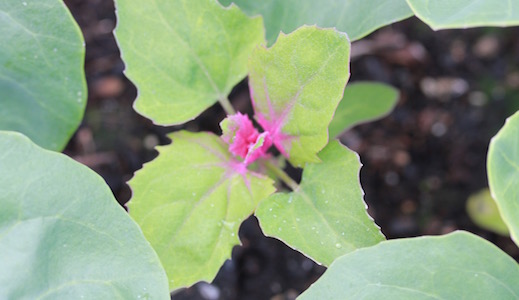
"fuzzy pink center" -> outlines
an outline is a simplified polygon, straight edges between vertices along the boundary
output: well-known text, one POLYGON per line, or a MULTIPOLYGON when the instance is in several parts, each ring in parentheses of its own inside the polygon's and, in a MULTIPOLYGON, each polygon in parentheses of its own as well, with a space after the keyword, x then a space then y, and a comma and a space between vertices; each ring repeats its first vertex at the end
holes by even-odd
POLYGON ((229 144, 229 150, 233 155, 244 159, 243 163, 247 165, 259 158, 267 155, 267 151, 272 144, 272 140, 268 132, 259 133, 252 123, 248 116, 240 113, 233 115, 227 117, 225 126, 223 126, 223 131, 222 139, 229 144))

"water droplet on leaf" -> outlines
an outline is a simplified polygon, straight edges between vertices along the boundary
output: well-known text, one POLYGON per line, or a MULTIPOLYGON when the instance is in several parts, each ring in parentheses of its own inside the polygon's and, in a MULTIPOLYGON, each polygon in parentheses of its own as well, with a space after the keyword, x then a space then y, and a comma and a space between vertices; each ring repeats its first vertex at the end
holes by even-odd
MULTIPOLYGON (((222 223, 226 228, 232 231, 232 229, 233 231, 236 223, 234 222, 228 222, 223 220, 222 223)), ((230 234, 233 236, 234 234, 235 233, 230 234)))

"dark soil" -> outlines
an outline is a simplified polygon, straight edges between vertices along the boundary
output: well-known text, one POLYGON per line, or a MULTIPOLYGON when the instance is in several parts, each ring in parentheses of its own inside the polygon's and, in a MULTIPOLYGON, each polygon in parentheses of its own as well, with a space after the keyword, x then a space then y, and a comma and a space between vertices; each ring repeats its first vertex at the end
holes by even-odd
MULTIPOLYGON (((363 165, 361 179, 370 213, 388 239, 424 235, 437 235, 461 229, 475 233, 489 240, 519 260, 519 250, 508 238, 483 230, 472 223, 465 211, 465 203, 468 196, 487 186, 485 166, 489 140, 503 124, 505 119, 519 108, 519 28, 491 28, 434 32, 415 18, 382 29, 353 45, 351 81, 372 80, 389 83, 401 91, 399 103, 389 116, 379 121, 359 126, 343 134, 340 141, 360 154, 363 165)), ((131 192, 126 183, 143 164, 156 156, 153 146, 170 143, 165 134, 178 129, 218 131, 218 124, 225 115, 217 105, 211 108, 194 121, 181 126, 167 128, 155 126, 132 109, 137 90, 123 75, 124 66, 112 33, 116 21, 112 0, 65 0, 85 36, 87 53, 85 68, 89 90, 88 106, 83 123, 65 151, 68 155, 92 168, 104 178, 122 206, 131 198, 131 192)), ((231 262, 227 261, 212 284, 202 283, 175 293, 171 299, 293 299, 319 277, 325 269, 276 240, 264 237, 255 218, 251 217, 241 226, 240 235, 244 246, 234 248, 231 262)), ((242 112, 251 112, 246 82, 241 82, 230 96, 235 107, 242 112)))

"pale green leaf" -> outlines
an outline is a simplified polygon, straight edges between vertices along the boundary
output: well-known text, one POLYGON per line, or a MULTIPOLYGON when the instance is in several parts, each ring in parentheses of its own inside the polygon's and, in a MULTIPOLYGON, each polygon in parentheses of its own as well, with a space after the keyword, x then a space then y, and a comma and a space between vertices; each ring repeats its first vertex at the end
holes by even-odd
POLYGON ((417 0, 406 0, 416 16, 435 30, 457 28, 464 28, 484 26, 514 26, 519 25, 519 2, 515 0, 437 0, 431 1, 417 0))
POLYGON ((513 116, 509 117, 503 127, 496 136, 492 138, 489 148, 487 159, 487 170, 490 189, 493 198, 495 199, 501 215, 504 221, 508 226, 511 236, 515 243, 519 245, 519 112, 516 112, 513 116))
POLYGON ((355 82, 347 85, 342 99, 329 126, 329 137, 336 137, 345 130, 362 123, 379 119, 387 115, 394 107, 398 99, 398 91, 394 88, 385 84, 373 82, 355 82))
POLYGON ((305 162, 315 162, 319 161, 316 154, 328 143, 328 127, 337 106, 342 97, 346 83, 349 77, 349 63, 350 45, 346 35, 331 29, 321 29, 314 26, 310 27, 305 26, 288 35, 281 35, 274 46, 268 49, 260 47, 254 51, 249 62, 249 83, 256 118, 263 128, 272 134, 275 145, 289 160, 294 166, 303 166, 305 162))
POLYGON ((83 69, 85 52, 83 39, 77 25, 62 1, 58 0, 9 0, 0 2, 0 130, 18 131, 26 135, 39 145, 48 149, 61 151, 77 128, 83 116, 86 100, 86 83, 83 69))
POLYGON ((183 123, 196 117, 204 110, 212 105, 219 99, 225 99, 233 87, 247 75, 247 61, 253 48, 264 42, 264 30, 261 18, 250 19, 236 7, 224 8, 214 0, 162 0, 142 1, 116 0, 118 23, 115 33, 126 67, 125 73, 138 88, 139 94, 134 106, 139 113, 153 120, 156 124, 167 125, 183 123))
POLYGON ((138 227, 117 202, 102 178, 86 167, 61 154, 42 149, 34 144, 27 138, 18 133, 0 131, 0 299, 170 299, 166 275, 156 255, 138 227))
POLYGON ((144 166, 129 183, 134 193, 129 205, 130 214, 141 227, 145 235, 157 252, 168 275, 171 289, 189 286, 198 281, 211 281, 225 260, 230 258, 232 247, 239 244, 238 231, 241 222, 253 212, 258 202, 274 192, 273 181, 268 178, 240 168, 242 164, 231 158, 226 145, 219 137, 208 133, 192 133, 181 131, 170 135, 173 141, 171 145, 158 147, 159 157, 144 166))
POLYGON ((290 246, 321 264, 328 265, 337 257, 361 247, 372 246, 385 238, 366 211, 367 206, 363 199, 363 192, 359 181, 360 161, 356 153, 343 146, 336 141, 332 141, 319 155, 323 162, 314 164, 307 164, 303 172, 303 178, 298 190, 291 193, 277 193, 261 202, 255 214, 260 221, 261 228, 266 235, 278 238, 290 246))
POLYGON ((273 44, 281 31, 288 33, 303 25, 316 25, 320 27, 336 27, 339 31, 346 32, 352 41, 358 40, 381 27, 404 19, 413 15, 405 0, 323 0, 319 1, 311 0, 263 0, 259 1, 241 0, 220 0, 221 4, 228 5, 233 2, 251 16, 261 14, 265 21, 268 44, 273 44))
POLYGON ((499 234, 507 236, 510 234, 507 226, 502 219, 495 201, 491 195, 489 189, 484 189, 470 196, 467 202, 467 212, 474 223, 481 227, 499 234))
POLYGON ((458 231, 444 236, 401 239, 385 241, 372 247, 359 249, 336 260, 319 280, 298 298, 299 300, 332 299, 343 300, 352 299, 392 299, 405 300, 428 299, 442 299, 446 300, 473 299, 519 299, 519 265, 510 257, 494 245, 483 239, 467 232, 458 231))

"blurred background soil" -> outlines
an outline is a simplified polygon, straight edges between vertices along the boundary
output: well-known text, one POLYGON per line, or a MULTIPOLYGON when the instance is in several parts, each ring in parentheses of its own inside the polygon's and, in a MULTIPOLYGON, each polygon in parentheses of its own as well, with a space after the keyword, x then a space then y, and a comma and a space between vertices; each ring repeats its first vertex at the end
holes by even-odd
MULTIPOLYGON (((385 82, 399 89, 401 93, 397 106, 391 114, 379 121, 358 126, 344 133, 340 138, 341 142, 359 153, 364 166, 361 171, 361 180, 370 213, 388 239, 424 235, 438 235, 461 229, 475 233, 489 240, 518 260, 519 250, 508 238, 481 229, 472 222, 465 211, 465 202, 469 196, 487 186, 485 165, 488 142, 503 124, 505 119, 519 108, 519 28, 485 28, 434 32, 415 17, 384 28, 353 44, 350 82, 361 80, 371 80, 385 82)), ((135 112, 131 107, 137 93, 135 86, 123 75, 124 65, 112 33, 116 23, 113 2, 106 0, 64 0, 82 29, 86 44, 85 69, 89 93, 87 110, 81 126, 64 152, 96 171, 105 179, 122 206, 131 198, 131 192, 126 183, 143 164, 157 156, 153 146, 170 143, 165 134, 179 129, 219 132, 218 124, 225 114, 217 104, 205 112, 197 119, 181 126, 159 127, 135 112)), ((275 239, 264 237, 255 218, 251 217, 241 226, 240 235, 243 245, 234 249, 231 261, 227 261, 212 284, 202 283, 175 293, 171 299, 293 299, 321 275, 324 269, 275 239)), ((252 112, 245 80, 237 86, 230 97, 234 107, 243 112, 252 112)), ((298 170, 291 170, 297 176, 298 170)))

